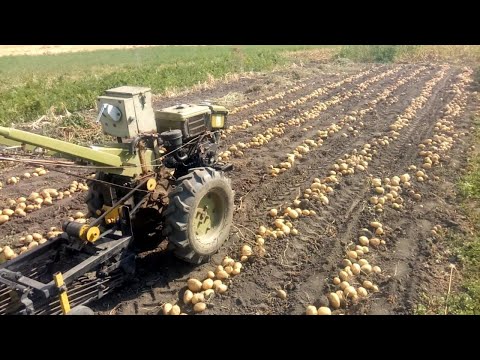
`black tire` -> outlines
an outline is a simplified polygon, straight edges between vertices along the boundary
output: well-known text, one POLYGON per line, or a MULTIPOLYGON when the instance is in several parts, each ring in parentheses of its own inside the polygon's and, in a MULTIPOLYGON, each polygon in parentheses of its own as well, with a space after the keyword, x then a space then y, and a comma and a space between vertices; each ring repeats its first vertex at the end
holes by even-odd
POLYGON ((169 204, 164 212, 165 220, 165 234, 172 245, 176 256, 190 263, 199 264, 209 259, 223 244, 229 235, 233 219, 234 203, 234 193, 231 187, 230 179, 226 178, 222 173, 210 168, 194 168, 186 175, 178 179, 176 187, 169 195, 169 204), (197 234, 204 231, 201 227, 206 228, 205 234, 197 234), (198 206, 203 206, 202 210, 198 206))

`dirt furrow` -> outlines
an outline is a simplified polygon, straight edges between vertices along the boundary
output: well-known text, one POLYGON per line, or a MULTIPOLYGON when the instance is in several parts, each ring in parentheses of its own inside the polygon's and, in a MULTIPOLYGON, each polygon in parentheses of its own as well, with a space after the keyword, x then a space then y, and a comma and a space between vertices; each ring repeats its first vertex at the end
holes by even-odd
MULTIPOLYGON (((418 230, 424 228, 425 219, 418 221, 407 216, 398 217, 398 212, 391 209, 386 209, 385 214, 399 222, 394 228, 388 227, 388 231, 393 233, 388 237, 387 244, 391 242, 396 243, 394 238, 399 235, 404 241, 393 251, 386 251, 376 254, 368 254, 371 264, 382 263, 382 269, 386 258, 390 260, 387 275, 381 277, 381 283, 392 283, 392 277, 396 277, 392 284, 381 291, 382 301, 378 302, 379 298, 375 293, 372 298, 373 313, 412 313, 411 301, 406 300, 411 298, 412 293, 419 293, 412 290, 419 281, 425 283, 425 276, 419 276, 411 269, 415 263, 419 273, 421 273, 424 257, 421 250, 424 246, 420 240, 418 230), (399 286, 399 277, 403 279, 405 285, 399 286), (406 230, 402 230, 407 223, 411 226, 405 226, 406 230), (417 226, 411 227, 412 222, 417 226), (396 308, 392 304, 397 304, 396 308)), ((381 173, 385 176, 399 175, 406 170, 406 166, 400 162, 396 163, 392 160, 399 157, 399 153, 405 149, 406 145, 421 138, 425 133, 430 134, 435 122, 425 122, 426 118, 433 114, 434 119, 440 115, 440 109, 435 107, 442 99, 437 90, 433 95, 433 99, 425 106, 412 123, 408 131, 396 140, 398 145, 386 150, 388 156, 380 158, 372 162, 371 167, 381 173), (428 124, 424 129, 418 129, 418 127, 428 124), (383 173, 384 169, 388 173, 383 173)), ((361 217, 361 222, 365 228, 370 221, 379 217, 368 208, 365 196, 354 201, 352 206, 358 208, 357 217, 361 217), (363 205, 359 206, 359 200, 363 200, 363 205)), ((367 311, 363 303, 358 306, 351 306, 348 313, 363 313, 367 311)), ((358 234, 345 238, 344 234, 348 234, 348 231, 341 231, 344 245, 353 240, 358 234)), ((348 229, 356 228, 356 233, 362 227, 356 224, 352 227, 352 221, 348 218, 348 229)), ((324 297, 320 297, 316 306, 324 306, 325 300, 328 307, 328 302, 324 297)), ((443 100, 448 101, 452 97, 448 95, 443 95, 443 100)), ((327 289, 334 290, 333 286, 326 284, 327 289)), ((445 86, 447 82, 446 78, 440 86, 445 86)), ((449 83, 454 79, 450 73, 449 83)), ((424 230, 431 229, 432 224, 424 230)), ((439 90, 445 92, 445 88, 439 90)))
MULTIPOLYGON (((379 89, 379 83, 384 83, 384 79, 390 79, 403 68, 398 67, 373 76, 362 82, 357 84, 353 83, 353 90, 349 89, 326 98, 322 98, 313 104, 307 103, 310 106, 305 107, 305 103, 300 107, 295 108, 296 116, 281 116, 276 123, 272 124, 270 120, 267 125, 272 126, 265 129, 263 127, 261 132, 254 132, 250 129, 245 131, 246 137, 237 137, 235 144, 228 147, 228 151, 221 152, 219 157, 228 161, 232 155, 236 157, 242 157, 247 153, 256 153, 260 149, 265 146, 275 147, 275 144, 283 143, 288 136, 288 142, 302 135, 297 131, 304 123, 303 136, 310 129, 317 128, 316 124, 320 120, 322 113, 329 112, 336 110, 340 112, 345 111, 342 107, 344 102, 353 101, 362 95, 364 99, 371 95, 375 89, 379 89), (362 93, 359 89, 366 90, 372 85, 373 89, 369 89, 367 93, 362 93), (237 142, 238 138, 243 140, 237 142)), ((338 117, 335 115, 333 121, 338 117)))
MULTIPOLYGON (((369 211, 367 199, 370 195, 369 186, 365 181, 356 176, 357 180, 352 179, 353 185, 358 193, 354 196, 351 195, 347 196, 341 195, 353 205, 347 210, 343 223, 347 226, 339 229, 339 241, 344 247, 343 251, 345 252, 347 245, 351 244, 359 235, 359 230, 362 228, 361 223, 365 228, 376 217, 374 212, 369 211)), ((442 90, 448 77, 439 82, 436 86, 436 89, 427 103, 419 112, 407 129, 407 131, 402 133, 395 141, 397 145, 389 148, 379 150, 380 156, 374 160, 369 165, 369 172, 374 173, 388 167, 390 172, 393 166, 395 169, 397 164, 389 155, 398 158, 398 149, 404 149, 406 145, 411 141, 412 135, 417 136, 418 132, 417 126, 424 123, 421 121, 425 119, 425 115, 430 115, 432 109, 438 102, 440 98, 438 94, 442 90)), ((324 296, 320 296, 317 300, 316 306, 328 306, 328 302, 324 296)), ((331 291, 336 291, 330 280, 327 276, 325 287, 331 291)), ((376 264, 375 260, 376 256, 369 253, 366 256, 372 264, 376 264)), ((361 309, 354 307, 349 310, 349 313, 362 313, 361 309)), ((340 208, 346 209, 347 207, 341 206, 340 208)), ((398 175, 403 173, 398 170, 398 175)), ((329 293, 326 290, 324 294, 329 293)), ((340 255, 337 259, 341 259, 340 255)))
MULTIPOLYGON (((456 76, 468 70, 452 67, 444 72, 439 65, 357 65, 344 67, 307 64, 304 68, 288 69, 231 81, 208 90, 199 90, 162 100, 162 106, 208 99, 219 100, 234 110, 229 118, 230 132, 223 141, 222 152, 237 143, 258 143, 247 148, 242 157, 229 157, 235 168, 229 175, 236 193, 234 223, 229 240, 209 262, 200 266, 189 265, 175 258, 164 241, 155 251, 138 253, 136 276, 123 287, 90 305, 100 314, 160 314, 164 302, 177 302, 185 313, 193 313, 191 306, 185 306, 181 300, 189 278, 205 279, 207 270, 213 270, 228 255, 240 261, 240 248, 245 244, 251 245, 254 255, 245 257, 240 274, 225 280, 229 290, 208 300, 206 314, 304 314, 308 305, 332 307, 326 295, 340 288, 332 280, 346 270, 346 257, 353 248, 364 262, 381 267, 381 272, 346 275, 359 294, 364 279, 371 281, 380 291, 368 287, 367 296, 353 296, 334 313, 357 314, 411 314, 424 293, 448 279, 448 252, 438 243, 432 230, 458 228, 460 222, 453 190, 456 173, 464 162, 464 152, 469 144, 470 115, 478 105, 473 96, 462 98, 457 85, 463 79, 456 76), (372 241, 365 249, 357 245, 361 233, 370 239, 377 230, 370 225, 372 221, 380 221, 379 246, 372 241), (400 184, 397 199, 392 195, 397 187, 386 180, 408 173, 412 177, 410 185, 400 184), (427 168, 425 178, 416 176, 410 165, 427 168), (281 164, 290 161, 290 165, 272 177, 269 166, 283 169, 281 164), (385 193, 380 194, 374 183, 381 178, 385 193), (278 127, 282 129, 264 142, 265 137, 278 127), (279 289, 286 291, 286 300, 279 296, 279 289), (264 235, 259 235, 262 223, 266 227, 264 235), (453 138, 454 132, 467 134, 453 138), (324 110, 316 107, 328 102, 324 110)), ((43 206, 22 218, 1 225, 1 247, 28 232, 43 232, 58 225, 75 211, 85 211, 84 195, 76 193, 49 206, 43 206)), ((71 176, 50 172, 41 177, 23 179, 15 185, 6 185, 4 180, 33 170, 23 165, 1 164, 3 187, 0 191, 0 204, 48 187, 61 188, 76 180, 74 171, 71 176)), ((473 91, 465 88, 465 95, 473 91)))
POLYGON ((249 138, 252 132, 257 132, 259 128, 263 129, 271 123, 280 119, 292 117, 299 113, 302 108, 310 108, 312 103, 327 96, 332 96, 343 92, 342 84, 361 83, 370 79, 384 71, 385 66, 381 66, 372 69, 368 69, 363 71, 336 81, 331 81, 321 86, 315 86, 308 88, 309 92, 302 96, 287 99, 275 108, 269 108, 263 112, 251 114, 243 114, 242 119, 248 119, 240 123, 235 120, 235 114, 230 122, 231 124, 224 132, 222 138, 227 140, 226 144, 233 140, 234 142, 242 139, 242 134, 247 133, 249 138))
MULTIPOLYGON (((312 207, 317 211, 318 217, 302 218, 303 226, 298 228, 302 239, 295 238, 278 240, 272 243, 268 250, 270 257, 264 258, 252 265, 253 276, 248 275, 247 285, 239 279, 238 290, 232 288, 232 296, 247 293, 243 286, 258 289, 252 293, 258 295, 263 292, 274 294, 275 286, 280 286, 295 294, 287 303, 283 303, 286 307, 278 307, 280 301, 275 296, 271 296, 268 303, 269 313, 302 313, 309 298, 314 298, 322 293, 322 288, 318 282, 315 287, 310 287, 313 280, 309 279, 305 283, 306 289, 300 284, 298 277, 314 264, 315 271, 313 277, 319 278, 319 272, 330 270, 337 265, 335 261, 339 259, 347 240, 355 230, 351 220, 360 204, 361 194, 365 194, 369 187, 362 182, 354 179, 363 176, 360 174, 352 179, 345 178, 345 185, 335 190, 340 190, 341 198, 333 197, 334 205, 324 208, 312 207), (270 273, 277 273, 276 282, 263 283, 257 279, 262 278, 256 271, 263 272, 268 275, 263 277, 271 280, 270 273), (292 271, 298 274, 293 286, 291 276, 292 271), (287 260, 286 252, 293 253, 291 258, 287 260), (304 233, 304 228, 311 229, 304 233), (338 236, 344 239, 338 241, 338 236), (292 247, 292 243, 298 243, 292 247)), ((250 299, 253 309, 258 305, 265 305, 265 302, 259 302, 258 297, 250 299)), ((384 131, 388 131, 388 124, 384 124, 384 131)), ((266 198, 273 198, 276 194, 272 194, 266 198)), ((240 307, 238 311, 244 313, 240 307)), ((327 168, 325 165, 318 168, 327 168)))

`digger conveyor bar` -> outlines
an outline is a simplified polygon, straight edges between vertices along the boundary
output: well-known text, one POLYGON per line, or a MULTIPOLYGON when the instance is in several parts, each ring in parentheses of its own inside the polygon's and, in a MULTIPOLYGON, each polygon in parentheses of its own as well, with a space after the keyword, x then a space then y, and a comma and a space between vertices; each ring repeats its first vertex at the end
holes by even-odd
POLYGON ((121 276, 115 271, 121 266, 134 266, 134 264, 128 264, 129 257, 125 251, 131 242, 133 236, 123 236, 119 230, 111 233, 107 233, 95 243, 94 247, 87 248, 83 251, 69 249, 70 240, 67 235, 63 234, 56 238, 35 248, 0 266, 0 314, 19 314, 60 313, 58 297, 58 289, 53 280, 53 273, 65 270, 63 277, 68 289, 68 294, 72 305, 76 306, 101 297, 114 287, 110 285, 106 287, 104 283, 114 280, 118 284, 121 276), (115 257, 123 255, 125 262, 118 261, 104 277, 97 277, 90 279, 84 275, 115 257), (64 252, 76 252, 76 257, 66 256, 67 261, 62 263, 59 256, 64 252))

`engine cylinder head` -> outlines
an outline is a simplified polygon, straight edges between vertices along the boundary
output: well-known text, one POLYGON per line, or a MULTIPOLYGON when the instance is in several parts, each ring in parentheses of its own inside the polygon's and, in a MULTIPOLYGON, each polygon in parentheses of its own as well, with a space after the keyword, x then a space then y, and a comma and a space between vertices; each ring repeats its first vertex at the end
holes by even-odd
POLYGON ((160 138, 161 138, 163 142, 163 146, 166 148, 167 152, 171 152, 171 151, 175 150, 181 146, 183 142, 182 139, 183 135, 181 130, 175 129, 177 130, 172 130, 163 132, 160 134, 160 138))

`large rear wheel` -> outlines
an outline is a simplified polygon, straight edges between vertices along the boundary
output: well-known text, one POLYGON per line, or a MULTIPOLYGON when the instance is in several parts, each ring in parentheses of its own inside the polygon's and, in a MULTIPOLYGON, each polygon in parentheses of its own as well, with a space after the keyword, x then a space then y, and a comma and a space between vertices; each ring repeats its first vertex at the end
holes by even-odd
POLYGON ((176 187, 169 195, 169 204, 165 212, 165 233, 168 237, 169 242, 175 247, 175 255, 188 262, 197 264, 205 261, 221 247, 229 235, 233 218, 233 207, 234 194, 231 188, 231 181, 221 173, 211 168, 197 168, 191 170, 188 174, 178 179, 176 187))

